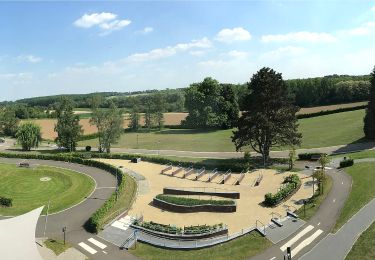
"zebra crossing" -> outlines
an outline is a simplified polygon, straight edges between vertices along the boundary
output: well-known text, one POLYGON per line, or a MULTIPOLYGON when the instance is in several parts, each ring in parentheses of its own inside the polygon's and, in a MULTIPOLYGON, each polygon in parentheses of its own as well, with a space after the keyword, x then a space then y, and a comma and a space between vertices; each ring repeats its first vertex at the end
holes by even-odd
POLYGON ((292 251, 291 252, 292 257, 294 257, 304 248, 309 245, 323 233, 323 230, 320 229, 311 225, 309 225, 306 227, 291 239, 283 245, 279 249, 284 252, 286 251, 288 247, 291 247, 292 251))
POLYGON ((104 254, 108 254, 104 251, 103 250, 108 246, 103 243, 93 238, 89 238, 88 240, 87 238, 87 242, 80 242, 78 245, 87 252, 91 254, 92 255, 96 254, 100 249, 104 254))
POLYGON ((129 215, 128 215, 124 217, 119 219, 111 224, 111 226, 124 230, 127 230, 134 221, 135 219, 136 218, 129 215))

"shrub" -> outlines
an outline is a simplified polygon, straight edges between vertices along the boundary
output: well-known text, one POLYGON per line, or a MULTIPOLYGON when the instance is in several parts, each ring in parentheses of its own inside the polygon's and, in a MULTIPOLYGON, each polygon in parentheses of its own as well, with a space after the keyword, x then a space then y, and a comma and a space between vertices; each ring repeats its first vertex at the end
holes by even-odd
POLYGON ((12 200, 11 198, 1 197, 0 198, 0 204, 1 206, 10 207, 12 206, 12 200))
POLYGON ((300 160, 313 160, 311 159, 315 157, 319 157, 326 154, 324 153, 300 153, 302 154, 298 154, 299 161, 300 160))
POLYGON ((86 146, 85 149, 87 152, 90 152, 92 148, 91 146, 86 146))
POLYGON ((179 205, 187 206, 208 205, 220 205, 225 206, 229 205, 233 205, 236 203, 232 200, 205 200, 189 198, 176 196, 172 196, 161 194, 160 194, 156 196, 156 198, 165 202, 174 204, 179 205))
POLYGON ((345 159, 341 161, 340 162, 340 168, 349 167, 353 165, 354 165, 354 160, 350 158, 346 159, 345 159))
POLYGON ((281 201, 285 199, 290 195, 299 187, 301 183, 300 179, 297 174, 292 174, 284 178, 284 185, 276 194, 268 193, 265 196, 265 200, 264 202, 266 206, 274 206, 281 202, 281 201))

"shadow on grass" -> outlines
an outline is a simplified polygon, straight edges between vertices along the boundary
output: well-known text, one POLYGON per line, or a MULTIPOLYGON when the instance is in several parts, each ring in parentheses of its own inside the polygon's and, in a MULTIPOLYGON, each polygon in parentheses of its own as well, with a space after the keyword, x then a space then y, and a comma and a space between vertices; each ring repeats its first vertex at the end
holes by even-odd
POLYGON ((361 150, 365 150, 375 148, 375 140, 368 140, 365 138, 361 138, 351 143, 347 144, 343 147, 341 147, 332 152, 333 154, 348 153, 357 151, 361 150))

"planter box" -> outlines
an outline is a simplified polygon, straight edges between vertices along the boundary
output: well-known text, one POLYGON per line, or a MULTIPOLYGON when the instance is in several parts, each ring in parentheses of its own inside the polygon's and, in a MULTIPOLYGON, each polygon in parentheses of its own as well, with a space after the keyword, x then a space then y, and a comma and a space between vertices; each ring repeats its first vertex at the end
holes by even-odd
POLYGON ((240 199, 240 193, 238 192, 211 192, 199 191, 189 190, 185 190, 174 188, 164 188, 163 190, 163 194, 178 195, 201 195, 216 196, 220 197, 236 199, 240 199))
POLYGON ((236 212, 236 205, 213 205, 209 204, 203 205, 196 205, 192 206, 180 205, 170 203, 154 198, 153 201, 153 205, 164 210, 181 213, 205 212, 218 212, 227 213, 236 212))

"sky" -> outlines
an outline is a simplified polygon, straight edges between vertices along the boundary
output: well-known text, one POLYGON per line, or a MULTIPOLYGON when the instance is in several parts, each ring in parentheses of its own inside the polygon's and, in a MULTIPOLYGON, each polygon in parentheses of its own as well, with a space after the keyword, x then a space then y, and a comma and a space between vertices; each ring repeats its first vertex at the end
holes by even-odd
POLYGON ((375 64, 375 1, 296 0, 280 1, 275 0, 251 1, 61 1, 23 1, 9 2, 0 0, 0 101, 58 94, 87 93, 106 91, 126 92, 130 91, 187 87, 192 83, 201 81, 206 77, 212 77, 224 83, 247 83, 253 74, 264 66, 270 67, 283 74, 284 79, 313 77, 334 74, 364 75, 370 73, 375 64))

